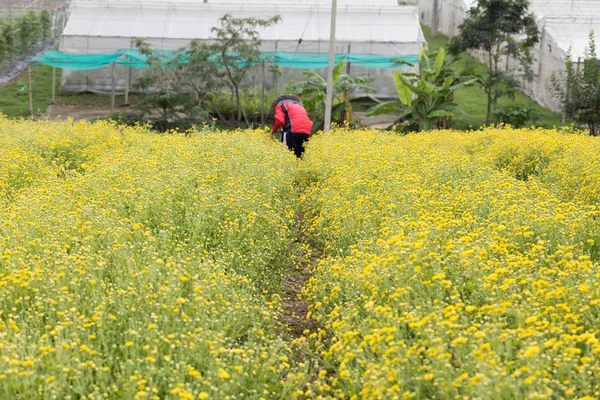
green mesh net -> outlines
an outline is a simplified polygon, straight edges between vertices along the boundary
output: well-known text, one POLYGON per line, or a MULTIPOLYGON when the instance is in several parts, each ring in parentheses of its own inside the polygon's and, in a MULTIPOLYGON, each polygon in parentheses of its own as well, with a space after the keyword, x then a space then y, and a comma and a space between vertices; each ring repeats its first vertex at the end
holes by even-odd
MULTIPOLYGON (((70 70, 90 70, 104 67, 113 63, 134 68, 153 68, 148 63, 148 57, 135 49, 121 49, 117 53, 107 54, 69 54, 52 50, 32 59, 30 63, 37 63, 70 70)), ((276 52, 262 52, 259 63, 263 62, 287 68, 308 69, 315 69, 328 68, 328 53, 276 52)), ((351 53, 345 53, 335 55, 335 64, 342 60, 346 63, 369 68, 399 68, 408 63, 414 65, 417 61, 417 55, 408 55, 388 56, 351 53)), ((165 66, 174 66, 187 63, 187 59, 181 51, 174 51, 162 50, 154 53, 165 66)))

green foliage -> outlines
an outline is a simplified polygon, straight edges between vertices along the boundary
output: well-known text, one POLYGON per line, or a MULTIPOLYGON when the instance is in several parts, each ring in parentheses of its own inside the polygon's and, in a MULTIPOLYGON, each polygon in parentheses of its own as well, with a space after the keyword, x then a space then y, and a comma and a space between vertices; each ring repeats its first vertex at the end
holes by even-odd
POLYGON ((529 121, 532 125, 538 118, 538 116, 534 110, 530 106, 526 105, 520 105, 512 104, 508 106, 503 108, 495 113, 496 122, 510 125, 516 128, 525 127, 529 121))
MULTIPOLYGON (((234 94, 229 91, 221 90, 220 91, 209 94, 204 102, 204 108, 208 110, 211 114, 218 116, 222 121, 226 121, 237 115, 237 106, 233 100, 234 94)), ((240 96, 244 115, 250 124, 260 120, 262 103, 261 98, 261 90, 252 90, 249 88, 245 88, 241 91, 240 96)), ((278 96, 276 89, 274 89, 265 93, 264 103, 266 107, 278 96)), ((265 107, 265 113, 268 113, 269 109, 265 107)))
POLYGON ((46 10, 42 10, 39 14, 31 11, 21 16, 13 21, 0 19, 0 74, 10 69, 14 66, 14 62, 19 58, 27 58, 44 46, 47 45, 52 36, 52 15, 50 11, 46 10))
POLYGON ((597 64, 596 48, 593 30, 589 35, 589 46, 586 50, 585 58, 583 62, 583 69, 579 65, 575 66, 572 60, 571 51, 568 52, 564 71, 558 74, 553 73, 550 84, 550 88, 560 103, 566 116, 573 119, 583 126, 589 129, 591 135, 596 136, 600 135, 600 70, 597 64))
POLYGON ((40 38, 40 28, 37 16, 32 10, 19 19, 17 23, 17 33, 18 41, 22 56, 25 55, 33 51, 38 43, 40 38))
POLYGON ((6 44, 5 40, 3 36, 0 36, 0 74, 3 70, 3 67, 2 67, 5 62, 8 61, 8 55, 10 51, 10 50, 6 44))
MULTIPOLYGON (((365 94, 374 93, 376 90, 368 85, 375 79, 361 76, 353 77, 342 73, 344 64, 341 60, 335 67, 333 75, 333 93, 332 122, 342 125, 352 124, 353 118, 351 100, 351 95, 360 93, 365 94)), ((314 122, 315 120, 314 129, 317 130, 323 127, 326 101, 326 80, 316 72, 308 72, 303 72, 303 76, 307 78, 305 81, 292 83, 287 86, 285 91, 297 95, 302 101, 314 122)))
POLYGON ((260 59, 259 47, 261 43, 257 28, 270 26, 280 20, 278 16, 267 19, 253 18, 235 18, 227 14, 220 19, 220 26, 212 29, 217 38, 211 43, 194 40, 186 47, 181 49, 176 56, 168 59, 159 51, 154 50, 142 40, 137 41, 136 46, 148 59, 148 64, 154 67, 135 83, 137 87, 150 93, 141 98, 137 106, 142 121, 149 123, 161 131, 177 128, 184 130, 208 120, 208 110, 218 115, 222 121, 227 121, 223 111, 228 106, 224 103, 235 104, 235 119, 230 121, 232 126, 240 126, 243 117, 249 122, 244 108, 245 104, 255 108, 257 100, 255 94, 241 87, 245 77, 260 59), (224 87, 229 89, 231 96, 222 96, 224 87))
POLYGON ((135 83, 135 87, 146 92, 145 96, 141 96, 135 106, 141 122, 151 124, 153 128, 162 132, 178 129, 184 131, 190 129, 197 123, 205 119, 207 115, 201 106, 206 85, 202 86, 202 79, 207 76, 200 73, 203 66, 210 67, 213 63, 205 63, 210 54, 205 45, 198 43, 193 43, 184 51, 179 52, 175 57, 167 59, 161 52, 153 49, 139 38, 136 42, 136 46, 143 55, 147 56, 147 62, 152 68, 135 83), (184 56, 189 56, 192 62, 190 67, 181 64, 184 56), (200 74, 194 78, 192 72, 200 74), (196 60, 201 60, 197 65, 196 60))
POLYGON ((381 103, 371 108, 367 114, 371 116, 399 112, 401 116, 392 124, 397 126, 397 130, 405 132, 428 130, 438 128, 449 128, 455 113, 462 112, 453 101, 454 92, 476 82, 467 72, 457 73, 452 70, 451 66, 454 61, 453 57, 447 57, 443 47, 436 51, 428 51, 425 47, 419 55, 418 73, 396 71, 393 76, 399 100, 381 103))
POLYGON ((45 42, 51 37, 52 33, 51 29, 52 27, 52 18, 51 13, 45 9, 41 11, 39 18, 40 29, 41 39, 45 42))
POLYGON ((482 0, 469 10, 467 17, 459 27, 459 35, 453 40, 450 49, 455 55, 466 50, 480 50, 485 52, 486 61, 489 68, 482 82, 487 94, 487 111, 486 124, 490 124, 493 111, 500 97, 504 95, 514 96, 514 90, 509 90, 518 84, 511 76, 517 73, 530 82, 533 78, 531 67, 533 61, 532 50, 539 40, 539 34, 534 14, 528 12, 529 0, 482 0), (500 61, 506 58, 518 61, 520 70, 509 70, 508 62, 504 68, 500 61))
MULTIPOLYGON (((459 90, 454 93, 454 100, 458 106, 465 111, 466 115, 458 114, 452 119, 453 127, 457 129, 468 129, 480 127, 485 124, 486 116, 486 95, 477 84, 459 90)), ((517 105, 528 106, 540 116, 535 125, 550 128, 561 125, 561 119, 560 115, 547 108, 540 105, 527 96, 520 90, 514 91, 514 99, 504 96, 498 99, 497 108, 503 108, 515 104, 517 105)), ((453 63, 451 67, 454 71, 459 72, 469 68, 475 73, 482 75, 486 75, 489 68, 464 51, 457 60, 453 63)), ((422 25, 423 32, 428 44, 429 50, 436 50, 442 47, 449 48, 449 38, 439 33, 434 39, 430 34, 430 28, 425 25, 422 25)))
POLYGON ((4 40, 5 45, 7 49, 6 60, 10 61, 14 60, 16 54, 15 52, 16 48, 15 43, 15 36, 13 30, 14 29, 12 25, 8 23, 4 23, 2 26, 2 36, 4 40))
POLYGON ((243 81, 249 72, 260 60, 260 52, 259 48, 262 42, 257 29, 271 26, 282 20, 278 15, 266 19, 253 17, 245 18, 238 18, 226 13, 220 20, 220 26, 210 29, 215 36, 215 40, 211 47, 216 55, 216 62, 225 72, 225 77, 234 95, 237 108, 237 124, 241 125, 243 110, 240 90, 243 81))

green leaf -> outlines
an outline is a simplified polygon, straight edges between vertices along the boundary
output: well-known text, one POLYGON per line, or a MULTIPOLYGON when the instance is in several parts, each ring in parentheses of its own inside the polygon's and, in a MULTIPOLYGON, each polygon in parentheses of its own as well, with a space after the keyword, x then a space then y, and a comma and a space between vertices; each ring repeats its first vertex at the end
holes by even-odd
POLYGON ((393 59, 392 62, 396 64, 410 67, 414 67, 414 64, 411 63, 405 60, 401 59, 393 59))
POLYGON ((442 46, 438 51, 435 62, 434 66, 434 70, 435 72, 434 76, 437 77, 440 73, 444 64, 445 52, 444 48, 442 46))
POLYGON ((397 110, 401 105, 400 101, 394 100, 396 101, 390 101, 378 104, 370 108, 367 112, 367 116, 376 116, 380 115, 387 114, 397 111, 397 110))
POLYGON ((413 91, 407 83, 403 78, 401 72, 397 71, 393 73, 393 77, 396 88, 400 101, 405 105, 410 106, 413 101, 413 91))
POLYGON ((470 86, 479 81, 477 78, 467 81, 449 87, 449 90, 452 91, 452 92, 462 88, 470 86))
POLYGON ((427 118, 436 118, 451 117, 455 114, 454 113, 450 111, 440 110, 434 110, 427 115, 427 118))
POLYGON ((333 82, 335 85, 339 79, 343 70, 344 64, 344 63, 343 59, 339 61, 339 62, 335 67, 333 73, 333 82))
POLYGON ((331 115, 332 113, 332 119, 337 119, 341 118, 337 115, 340 114, 346 108, 347 104, 347 102, 342 102, 333 106, 332 105, 332 110, 331 115))

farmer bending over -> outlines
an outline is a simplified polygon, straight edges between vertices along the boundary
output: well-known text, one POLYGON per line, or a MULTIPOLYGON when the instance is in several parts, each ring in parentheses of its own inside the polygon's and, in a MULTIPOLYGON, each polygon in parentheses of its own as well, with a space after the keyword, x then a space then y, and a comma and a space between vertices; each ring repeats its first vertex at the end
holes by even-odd
POLYGON ((271 138, 274 138, 275 132, 281 128, 282 132, 281 141, 288 146, 290 150, 294 151, 296 157, 300 158, 304 151, 304 144, 310 137, 313 124, 298 97, 291 95, 282 95, 273 101, 271 105, 271 113, 274 114, 274 122, 271 128, 271 138))

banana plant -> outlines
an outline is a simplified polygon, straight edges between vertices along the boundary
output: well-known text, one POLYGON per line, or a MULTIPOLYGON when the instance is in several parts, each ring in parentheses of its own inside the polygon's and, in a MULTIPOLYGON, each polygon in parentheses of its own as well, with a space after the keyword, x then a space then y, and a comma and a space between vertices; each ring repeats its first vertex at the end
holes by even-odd
POLYGON ((455 60, 446 56, 444 48, 440 48, 437 52, 430 52, 424 47, 419 54, 418 61, 418 73, 396 71, 392 74, 398 96, 398 100, 383 102, 371 108, 368 112, 369 117, 396 112, 400 114, 392 126, 396 126, 396 130, 402 132, 413 132, 450 127, 452 119, 456 113, 464 113, 453 101, 454 91, 475 84, 478 80, 465 73, 455 73, 450 67, 455 60))
MULTIPOLYGON (((352 123, 353 117, 351 102, 351 95, 358 93, 374 93, 376 90, 368 85, 375 79, 361 76, 353 77, 342 73, 344 65, 343 60, 340 60, 333 72, 333 92, 332 121, 338 124, 343 125, 352 123)), ((302 101, 310 116, 315 122, 315 130, 322 128, 324 119, 326 99, 326 80, 320 75, 314 72, 304 72, 305 81, 293 83, 286 88, 286 90, 297 95, 302 101)))

